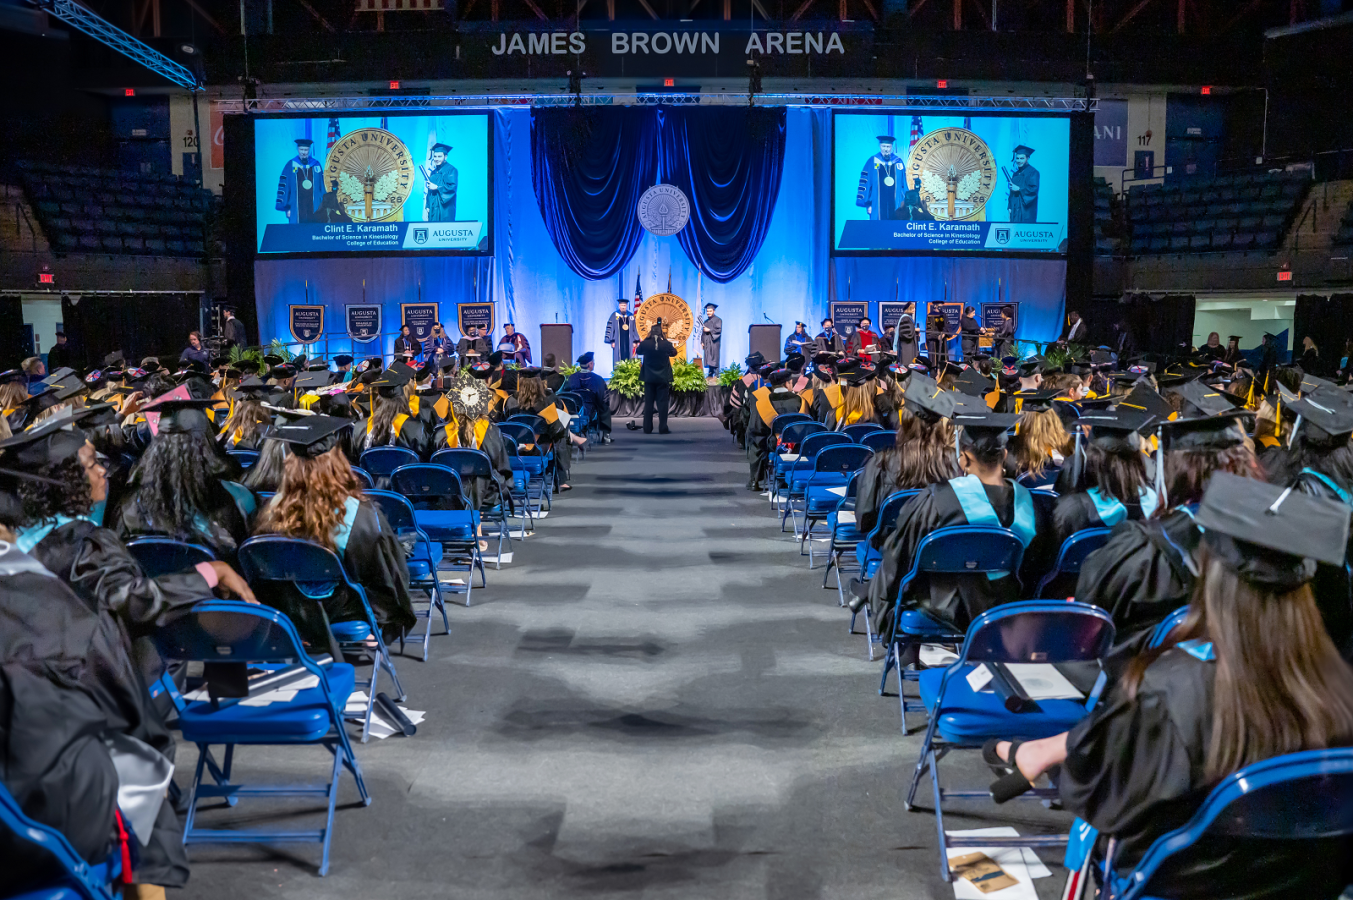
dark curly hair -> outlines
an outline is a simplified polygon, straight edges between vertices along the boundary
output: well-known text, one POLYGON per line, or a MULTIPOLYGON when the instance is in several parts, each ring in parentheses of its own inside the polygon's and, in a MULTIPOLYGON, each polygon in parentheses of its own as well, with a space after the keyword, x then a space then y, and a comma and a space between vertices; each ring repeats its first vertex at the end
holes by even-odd
POLYGON ((221 478, 231 479, 238 474, 238 466, 209 435, 202 433, 159 434, 152 442, 132 473, 133 500, 149 523, 169 534, 187 536, 200 530, 199 520, 213 508, 212 498, 221 478))
POLYGON ((93 505, 89 481, 83 465, 77 457, 72 456, 59 464, 40 467, 36 474, 57 480, 60 485, 22 480, 18 481, 18 495, 22 504, 23 525, 33 525, 54 519, 58 515, 73 517, 89 515, 93 505))

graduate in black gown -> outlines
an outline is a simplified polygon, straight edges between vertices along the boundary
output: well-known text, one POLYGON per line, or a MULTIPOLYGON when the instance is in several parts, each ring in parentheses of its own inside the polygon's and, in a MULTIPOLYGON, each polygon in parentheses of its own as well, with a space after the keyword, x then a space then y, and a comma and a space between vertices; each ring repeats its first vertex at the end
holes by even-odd
POLYGON ((473 377, 469 371, 463 371, 449 386, 450 419, 438 426, 434 434, 436 451, 447 449, 472 449, 482 451, 489 459, 493 476, 487 479, 477 478, 464 481, 463 486, 474 508, 479 510, 485 503, 511 505, 508 487, 513 479, 510 461, 501 431, 487 418, 492 391, 483 379, 473 377))
POLYGON ((786 368, 775 368, 770 371, 763 371, 764 384, 751 393, 748 399, 749 416, 746 434, 749 475, 747 490, 760 490, 762 481, 766 477, 769 455, 778 449, 772 445, 772 425, 776 417, 785 413, 803 412, 803 400, 788 387, 793 374, 786 368))
POLYGON ((1113 615, 1119 651, 1130 653, 1140 650, 1156 625, 1177 608, 1187 604, 1193 592, 1197 569, 1194 557, 1200 537, 1193 515, 1214 472, 1227 472, 1245 477, 1258 477, 1257 461, 1235 414, 1217 417, 1183 419, 1157 425, 1163 448, 1157 465, 1163 465, 1163 495, 1157 500, 1159 508, 1152 518, 1119 522, 1105 546, 1087 556, 1077 582, 1076 599, 1102 607, 1113 615))
POLYGON ((1071 439, 1056 408, 1056 398, 1059 392, 1054 389, 1019 393, 1015 395, 1021 409, 1018 433, 1012 442, 1013 463, 1009 472, 1022 485, 1029 489, 1051 487, 1056 483, 1071 443, 1071 439))
MULTIPOLYGON (((953 525, 994 525, 1012 530, 1027 548, 1039 527, 1034 505, 1027 489, 1005 477, 1003 471, 1008 431, 1019 420, 1015 415, 963 410, 954 411, 950 421, 961 427, 959 464, 965 475, 932 485, 903 507, 894 533, 883 546, 883 560, 875 577, 869 582, 869 601, 878 634, 890 633, 892 608, 903 577, 910 568, 921 539, 937 529, 953 525)), ((962 632, 974 617, 999 604, 1019 598, 1019 586, 1013 573, 993 580, 986 575, 924 575, 912 584, 902 604, 915 606, 962 632)))
MULTIPOLYGON (((354 423, 328 416, 315 416, 277 426, 273 434, 290 446, 280 489, 260 513, 254 532, 306 539, 336 552, 350 578, 363 587, 373 614, 387 641, 396 638, 414 624, 415 618, 408 592, 408 572, 403 549, 380 509, 366 498, 342 449, 343 439, 354 423)), ((326 624, 364 619, 360 598, 341 585, 319 597, 302 596, 294 586, 270 583, 260 586, 259 600, 284 612, 294 621, 303 640, 315 647, 328 649, 331 638, 326 624)))
POLYGON ((1121 407, 1113 410, 1087 412, 1079 423, 1092 429, 1083 449, 1083 465, 1063 467, 1056 486, 1059 496, 1054 508, 1052 530, 1058 547, 1072 534, 1086 529, 1112 527, 1127 519, 1136 521, 1148 518, 1155 512, 1158 498, 1148 478, 1140 433, 1156 421, 1152 415, 1121 407))
POLYGON ((370 383, 375 392, 371 413, 353 429, 350 454, 353 461, 359 461, 362 453, 375 447, 392 446, 410 449, 424 459, 429 458, 432 441, 430 431, 423 422, 413 416, 409 405, 408 376, 391 369, 385 371, 382 376, 370 383))
POLYGON ((239 383, 232 394, 230 411, 219 430, 218 439, 225 450, 258 450, 262 442, 267 436, 272 424, 272 416, 263 406, 264 402, 276 389, 257 376, 250 376, 239 383))
MULTIPOLYGON (((1095 711, 1068 732, 1032 742, 991 742, 983 752, 1019 767, 995 786, 1018 790, 1052 767, 1061 766, 1056 781, 1063 805, 1098 831, 1095 862, 1113 837, 1115 876, 1124 878, 1155 840, 1188 822, 1215 784, 1248 765, 1281 755, 1353 744, 1353 673, 1325 634, 1309 584, 1318 564, 1341 565, 1349 537, 1349 508, 1343 504, 1220 472, 1212 478, 1196 514, 1203 533, 1197 559, 1198 577, 1187 617, 1159 648, 1137 658, 1095 711)), ((1334 900, 1351 880, 1347 838, 1283 840, 1221 836, 1213 833, 1162 867, 1143 892, 1155 898, 1306 898, 1334 900)))

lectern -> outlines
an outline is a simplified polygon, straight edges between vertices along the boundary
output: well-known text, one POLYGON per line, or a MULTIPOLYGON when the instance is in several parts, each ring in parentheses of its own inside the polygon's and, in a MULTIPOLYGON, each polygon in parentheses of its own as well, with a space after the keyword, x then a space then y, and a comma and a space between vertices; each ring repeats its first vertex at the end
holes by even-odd
POLYGON ((540 357, 541 364, 548 354, 554 354, 557 365, 572 365, 574 361, 572 333, 572 324, 541 324, 540 357))
POLYGON ((780 360, 782 347, 780 324, 754 324, 749 327, 749 353, 755 353, 760 352, 767 361, 780 360))

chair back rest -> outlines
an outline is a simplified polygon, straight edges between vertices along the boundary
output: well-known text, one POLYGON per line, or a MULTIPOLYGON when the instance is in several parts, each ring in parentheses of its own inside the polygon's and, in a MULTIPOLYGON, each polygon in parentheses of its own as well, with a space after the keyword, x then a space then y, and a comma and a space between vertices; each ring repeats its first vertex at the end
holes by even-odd
MULTIPOLYGON (((788 424, 780 434, 779 443, 789 446, 797 446, 810 435, 828 432, 824 424, 813 421, 796 421, 788 424)), ((792 415, 803 415, 801 414, 788 414, 792 415)))
POLYGON ((530 413, 519 413, 509 417, 507 422, 516 422, 524 424, 532 430, 533 434, 537 436, 542 434, 548 429, 548 424, 544 418, 536 414, 530 413))
POLYGON ((1107 654, 1113 642, 1115 632, 1111 615, 1106 611, 1090 604, 1068 601, 1033 600, 1002 604, 978 616, 969 627, 963 651, 965 662, 1036 663, 1055 663, 1098 660, 1107 654))
POLYGON ((427 463, 417 463, 399 467, 391 473, 391 489, 409 498, 416 508, 431 509, 466 509, 468 505, 460 478, 456 471, 446 466, 427 463))
POLYGON ((169 660, 249 663, 254 662, 278 663, 306 658, 301 641, 291 621, 284 613, 266 606, 235 601, 208 600, 197 604, 154 632, 153 639, 161 655, 169 660))
MULTIPOLYGON (((65 871, 75 893, 84 900, 113 900, 113 895, 105 886, 97 883, 88 865, 78 854, 64 835, 54 828, 36 821, 26 815, 18 802, 8 790, 4 783, 0 781, 0 821, 17 837, 36 845, 56 860, 65 871)), ((69 895, 59 889, 52 891, 39 890, 35 893, 24 893, 24 897, 64 897, 69 895)))
POLYGON ((259 456, 259 451, 243 449, 225 451, 238 462, 241 467, 246 470, 250 468, 256 463, 259 456))
POLYGON ((923 537, 915 553, 914 571, 955 574, 972 574, 1002 572, 1014 572, 1019 569, 1024 547, 1013 532, 1000 527, 965 525, 939 528, 923 537))
POLYGON ((880 506, 876 523, 874 534, 890 532, 894 529, 901 510, 907 501, 922 493, 922 489, 906 489, 897 491, 887 496, 880 506))
POLYGON ((884 430, 884 428, 876 423, 862 423, 845 427, 841 433, 846 434, 853 442, 860 443, 866 435, 884 430))
POLYGON ((1302 751, 1257 762, 1238 771, 1219 782, 1186 825, 1155 840, 1131 874, 1125 897, 1143 897, 1150 893, 1150 879, 1172 855, 1184 853, 1203 836, 1224 841, 1245 838, 1273 841, 1307 841, 1342 837, 1353 834, 1353 805, 1347 801, 1353 794, 1353 747, 1302 751))
POLYGON ((490 459, 485 452, 476 449, 460 448, 450 448, 439 451, 432 456, 429 464, 446 466, 457 473, 463 485, 466 480, 474 478, 491 479, 493 470, 490 459))
POLYGON ((1171 632, 1183 622, 1189 610, 1189 606, 1185 605, 1173 611, 1155 627, 1148 644, 1148 649, 1156 649, 1163 645, 1171 632))
POLYGON ((885 430, 866 433, 858 442, 869 447, 877 452, 895 447, 897 443, 897 436, 896 432, 885 430))
POLYGON ((786 428, 790 425, 799 422, 809 422, 813 421, 812 417, 805 413, 796 412, 792 413, 784 413, 776 415, 771 424, 771 433, 773 437, 778 440, 786 428))
POLYGON ((238 558, 242 575, 251 586, 255 581, 302 582, 350 582, 340 560, 333 551, 307 540, 276 535, 259 535, 246 541, 239 547, 238 558))
POLYGON ((148 577, 155 578, 163 575, 180 572, 201 563, 216 560, 211 551, 204 547, 163 537, 147 536, 130 541, 127 545, 128 550, 148 577))
POLYGON ((393 491, 374 489, 369 489, 363 492, 363 496, 371 500, 380 510, 393 530, 397 532, 417 530, 414 508, 407 497, 393 491))
POLYGON ((1086 529, 1073 533, 1062 544, 1055 568, 1060 573, 1068 574, 1079 573, 1086 557, 1106 544, 1112 529, 1105 527, 1086 529))
POLYGON ((1057 492, 1051 488, 1034 488, 1029 491, 1035 510, 1036 521, 1047 522, 1053 521, 1053 514, 1058 496, 1057 492))
POLYGON ((510 437, 518 443, 534 443, 535 433, 529 425, 516 421, 509 420, 498 425, 500 432, 506 437, 510 437))
POLYGON ((418 454, 407 448, 386 446, 368 449, 361 454, 359 461, 359 466, 375 477, 388 477, 397 467, 419 462, 418 454))
POLYGON ((826 431, 814 433, 803 439, 798 452, 802 458, 813 459, 823 448, 837 444, 847 445, 853 443, 844 434, 826 431))
POLYGON ((814 475, 825 474, 845 475, 861 470, 874 452, 860 444, 847 443, 828 446, 820 450, 814 460, 814 475))
POLYGON ((373 477, 365 470, 357 466, 353 466, 352 469, 354 475, 360 484, 365 488, 373 488, 375 483, 373 477))
POLYGON ((557 394, 556 399, 563 404, 570 415, 577 415, 582 407, 582 402, 576 395, 568 394, 557 394))

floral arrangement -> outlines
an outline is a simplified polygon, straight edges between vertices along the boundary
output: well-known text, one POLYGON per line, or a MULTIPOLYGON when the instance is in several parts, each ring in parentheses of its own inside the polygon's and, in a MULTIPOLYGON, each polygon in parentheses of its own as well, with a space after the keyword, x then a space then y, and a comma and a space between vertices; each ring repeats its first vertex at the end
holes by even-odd
POLYGON ((718 381, 720 386, 728 387, 732 385, 742 377, 742 372, 740 366, 733 364, 721 370, 718 374, 718 381))

